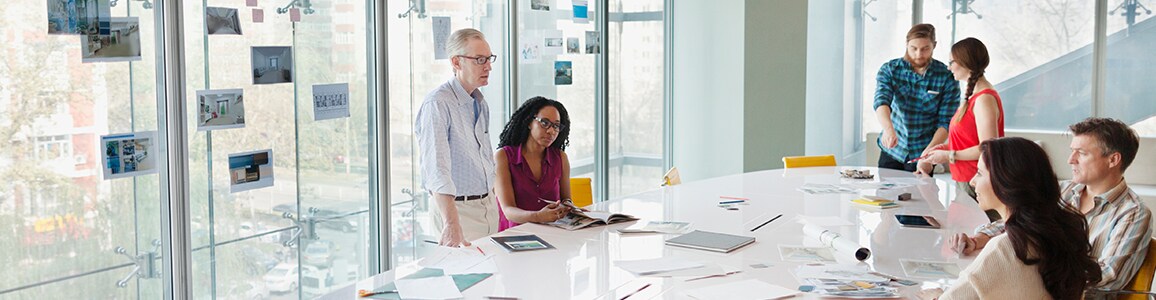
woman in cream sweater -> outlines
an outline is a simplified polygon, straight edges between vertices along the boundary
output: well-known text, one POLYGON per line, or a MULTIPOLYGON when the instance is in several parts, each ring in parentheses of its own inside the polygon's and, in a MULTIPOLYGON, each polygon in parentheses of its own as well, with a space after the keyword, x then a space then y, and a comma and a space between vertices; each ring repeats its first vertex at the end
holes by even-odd
POLYGON ((957 299, 1082 299, 1084 289, 1099 281, 1101 275, 1099 266, 1090 255, 1090 246, 1087 240, 1087 226, 1083 217, 1070 207, 1060 204, 1060 192, 1055 174, 1043 149, 1033 142, 1022 138, 1011 137, 988 140, 981 143, 978 171, 970 183, 975 188, 980 208, 997 210, 1006 220, 1007 233, 993 238, 961 276, 958 282, 945 292, 930 291, 922 298, 957 299))

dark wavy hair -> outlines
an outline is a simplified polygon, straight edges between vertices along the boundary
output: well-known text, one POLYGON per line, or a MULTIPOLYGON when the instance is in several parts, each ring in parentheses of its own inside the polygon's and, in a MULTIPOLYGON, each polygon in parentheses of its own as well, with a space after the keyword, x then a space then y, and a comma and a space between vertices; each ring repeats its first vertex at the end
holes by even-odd
POLYGON ((1038 265, 1038 271, 1047 291, 1054 299, 1081 299, 1085 288, 1095 285, 1102 277, 1100 266, 1091 255, 1091 246, 1088 240, 1088 226, 1084 217, 1071 206, 1062 204, 1058 181, 1045 151, 1037 144, 1027 139, 1016 137, 1006 137, 983 141, 980 146, 981 156, 989 171, 990 180, 994 193, 1008 209, 1010 215, 1006 221, 1006 232, 1018 259, 1028 265, 1038 265))
POLYGON ((990 58, 987 48, 982 42, 975 38, 971 37, 959 41, 954 44, 951 49, 951 53, 954 59, 954 63, 959 64, 971 71, 971 75, 968 79, 964 100, 968 100, 973 94, 976 83, 984 74, 990 62, 990 58))
POLYGON ((523 103, 513 114, 500 135, 498 148, 509 146, 520 146, 525 143, 530 136, 531 131, 530 126, 537 114, 543 107, 552 106, 558 110, 564 129, 558 132, 558 136, 550 147, 560 150, 565 150, 569 142, 568 137, 571 127, 571 122, 566 109, 560 102, 539 96, 536 96, 523 103))

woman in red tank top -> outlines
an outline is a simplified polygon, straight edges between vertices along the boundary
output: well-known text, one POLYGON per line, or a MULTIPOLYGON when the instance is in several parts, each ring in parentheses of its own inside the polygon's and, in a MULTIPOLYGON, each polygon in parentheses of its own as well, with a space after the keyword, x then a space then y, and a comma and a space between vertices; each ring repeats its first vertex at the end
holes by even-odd
POLYGON ((929 148, 920 159, 921 170, 929 169, 932 164, 948 163, 954 180, 961 191, 975 198, 974 188, 968 184, 977 171, 977 161, 979 157, 979 144, 986 140, 1004 136, 1004 125, 1002 104, 998 94, 983 74, 990 61, 987 49, 983 43, 974 38, 966 38, 953 45, 951 51, 952 59, 948 67, 958 81, 967 81, 965 101, 961 103, 950 124, 948 142, 929 148))

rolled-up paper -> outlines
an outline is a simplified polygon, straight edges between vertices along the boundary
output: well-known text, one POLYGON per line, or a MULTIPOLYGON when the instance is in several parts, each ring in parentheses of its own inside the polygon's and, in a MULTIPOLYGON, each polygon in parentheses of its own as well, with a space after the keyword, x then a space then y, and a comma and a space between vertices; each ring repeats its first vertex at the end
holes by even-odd
POLYGON ((871 254, 870 250, 849 239, 841 237, 841 235, 837 233, 815 225, 809 224, 804 224, 803 230, 806 235, 816 238, 825 246, 834 248, 839 255, 853 254, 856 259, 860 261, 866 260, 871 254))

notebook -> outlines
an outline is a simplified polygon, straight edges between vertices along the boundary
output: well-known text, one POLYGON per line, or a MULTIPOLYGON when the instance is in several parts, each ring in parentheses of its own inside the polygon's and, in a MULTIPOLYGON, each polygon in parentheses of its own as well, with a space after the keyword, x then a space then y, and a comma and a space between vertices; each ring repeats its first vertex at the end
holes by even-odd
POLYGON ((668 245, 718 252, 728 253, 754 242, 754 237, 739 236, 735 235, 695 230, 695 231, 670 239, 665 242, 668 245))

